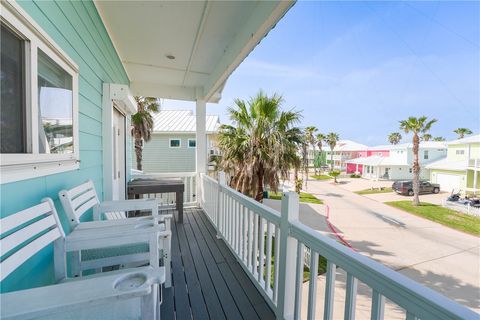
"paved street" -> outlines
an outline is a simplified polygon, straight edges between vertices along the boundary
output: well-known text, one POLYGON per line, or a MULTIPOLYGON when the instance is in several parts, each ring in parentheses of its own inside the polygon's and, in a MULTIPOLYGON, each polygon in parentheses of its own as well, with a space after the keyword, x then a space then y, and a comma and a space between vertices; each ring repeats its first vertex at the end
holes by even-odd
MULTIPOLYGON (((339 185, 335 185, 330 181, 308 181, 308 192, 313 193, 325 202, 330 208, 330 220, 349 243, 359 252, 366 255, 439 292, 460 303, 476 310, 480 310, 480 239, 388 206, 376 200, 355 194, 339 185)), ((300 218, 303 222, 327 235, 332 236, 327 227, 315 214, 322 216, 325 211, 323 206, 302 204, 300 218)), ((280 203, 269 200, 266 204, 279 208, 280 203)))

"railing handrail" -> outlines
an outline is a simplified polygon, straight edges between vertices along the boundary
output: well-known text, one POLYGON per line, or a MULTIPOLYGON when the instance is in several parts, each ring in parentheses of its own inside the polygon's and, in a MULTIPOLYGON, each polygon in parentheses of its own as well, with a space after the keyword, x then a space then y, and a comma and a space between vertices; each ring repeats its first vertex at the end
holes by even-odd
POLYGON ((291 236, 299 240, 314 251, 319 252, 327 259, 340 267, 403 308, 412 312, 421 319, 452 319, 452 317, 460 319, 468 319, 478 317, 476 313, 454 301, 436 292, 368 257, 362 255, 348 248, 334 240, 320 234, 313 229, 298 221, 290 224, 290 232, 291 236))
POLYGON ((141 177, 145 178, 146 177, 160 177, 169 178, 188 177, 192 177, 197 175, 197 173, 195 172, 156 172, 154 173, 148 173, 136 174, 132 175, 132 178, 141 177))

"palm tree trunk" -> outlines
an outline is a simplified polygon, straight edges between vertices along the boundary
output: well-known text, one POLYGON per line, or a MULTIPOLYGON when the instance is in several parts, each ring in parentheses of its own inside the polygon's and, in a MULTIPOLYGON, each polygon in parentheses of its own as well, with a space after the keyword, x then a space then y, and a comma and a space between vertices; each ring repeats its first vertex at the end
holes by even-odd
POLYGON ((136 136, 135 139, 135 143, 134 143, 136 158, 137 170, 143 171, 142 170, 143 166, 142 165, 142 150, 143 148, 142 143, 142 139, 136 136))
POLYGON ((255 197, 255 200, 259 202, 263 202, 263 194, 264 190, 263 186, 264 178, 264 172, 263 167, 261 164, 260 167, 257 172, 257 178, 258 176, 257 183, 257 193, 255 197))
POLYGON ((333 156, 333 147, 331 150, 331 171, 335 170, 334 169, 333 156))
POLYGON ((314 175, 317 175, 317 170, 315 162, 315 146, 316 145, 312 144, 313 154, 313 159, 312 163, 314 168, 314 175))
POLYGON ((419 190, 420 176, 419 155, 418 156, 419 150, 419 138, 417 134, 418 133, 414 133, 413 142, 413 154, 414 158, 413 167, 413 193, 414 191, 413 204, 414 206, 418 206, 420 202, 419 201, 419 190))

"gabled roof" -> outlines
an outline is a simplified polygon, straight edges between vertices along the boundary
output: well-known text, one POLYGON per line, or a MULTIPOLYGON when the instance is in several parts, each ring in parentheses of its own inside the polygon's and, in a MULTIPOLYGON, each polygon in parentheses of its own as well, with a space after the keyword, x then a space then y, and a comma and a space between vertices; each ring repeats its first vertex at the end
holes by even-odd
POLYGON ((462 171, 467 169, 467 164, 465 160, 463 161, 448 161, 447 157, 442 159, 431 163, 426 166, 427 169, 436 169, 445 170, 462 171))
MULTIPOLYGON (((368 146, 349 140, 338 140, 336 144, 334 151, 346 151, 344 152, 351 151, 362 151, 367 150, 368 146)), ((325 151, 330 151, 327 147, 325 151)), ((311 145, 309 149, 312 149, 311 145)))
MULTIPOLYGON (((421 141, 419 147, 422 149, 446 149, 448 144, 444 141, 421 141)), ((371 147, 370 146, 369 150, 389 150, 406 149, 413 148, 413 144, 411 143, 401 143, 403 144, 391 145, 383 145, 371 147)))
MULTIPOLYGON (((188 110, 162 110, 154 115, 154 126, 153 133, 177 132, 190 133, 196 133, 196 117, 192 111, 188 110)), ((215 115, 206 115, 206 133, 216 133, 220 125, 219 116, 215 115)))
POLYGON ((448 145, 462 144, 479 143, 480 143, 480 134, 476 134, 478 135, 474 135, 460 139, 455 140, 448 142, 448 145))

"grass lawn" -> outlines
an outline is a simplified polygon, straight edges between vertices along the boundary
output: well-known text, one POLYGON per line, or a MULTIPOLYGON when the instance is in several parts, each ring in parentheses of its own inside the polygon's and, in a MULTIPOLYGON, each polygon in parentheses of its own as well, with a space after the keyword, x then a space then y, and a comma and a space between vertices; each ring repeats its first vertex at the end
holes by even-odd
POLYGON ((461 231, 478 236, 480 235, 480 217, 473 216, 459 213, 453 210, 441 206, 423 202, 417 207, 413 206, 411 201, 394 201, 385 203, 389 205, 430 220, 452 228, 461 231))
MULTIPOLYGON (((303 203, 310 203, 319 204, 323 204, 323 201, 317 198, 311 194, 307 193, 301 192, 299 201, 303 203)), ((269 199, 280 200, 281 200, 282 194, 283 193, 276 192, 278 193, 269 192, 269 199)))
POLYGON ((383 193, 389 193, 393 192, 392 188, 390 187, 386 187, 382 189, 383 190, 377 188, 372 190, 373 189, 366 189, 358 191, 356 191, 354 192, 360 195, 372 194, 383 193))
POLYGON ((315 175, 311 176, 311 177, 317 180, 327 180, 332 179, 332 177, 328 175, 315 175))

